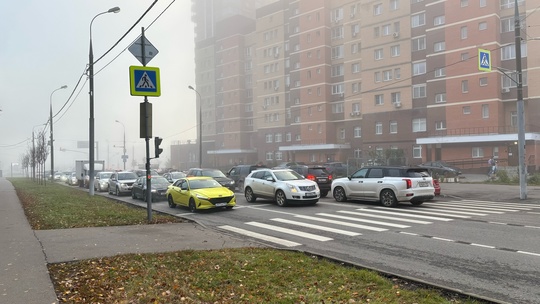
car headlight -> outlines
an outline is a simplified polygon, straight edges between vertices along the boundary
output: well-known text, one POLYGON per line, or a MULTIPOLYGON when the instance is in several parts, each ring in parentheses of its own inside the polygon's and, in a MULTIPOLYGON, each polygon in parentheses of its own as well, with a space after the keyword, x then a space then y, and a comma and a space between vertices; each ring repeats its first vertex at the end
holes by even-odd
POLYGON ((196 194, 196 197, 199 199, 203 200, 207 200, 210 199, 206 196, 201 194, 196 194))
POLYGON ((295 193, 299 191, 297 189, 294 185, 290 184, 286 184, 286 185, 289 189, 290 191, 295 193))

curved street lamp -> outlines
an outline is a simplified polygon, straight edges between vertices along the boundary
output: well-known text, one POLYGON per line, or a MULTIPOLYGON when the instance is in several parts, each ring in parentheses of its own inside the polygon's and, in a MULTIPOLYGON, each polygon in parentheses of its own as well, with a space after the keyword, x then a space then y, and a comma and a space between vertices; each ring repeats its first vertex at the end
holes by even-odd
POLYGON ((124 165, 123 168, 124 172, 126 169, 126 160, 127 162, 126 155, 126 149, 125 132, 125 127, 123 123, 118 120, 115 120, 115 122, 120 123, 123 127, 123 157, 122 155, 124 165))
POLYGON ((51 156, 51 182, 54 182, 54 146, 53 129, 53 125, 52 104, 52 97, 55 92, 62 89, 66 89, 68 85, 64 85, 52 91, 50 95, 50 117, 49 121, 50 125, 50 136, 51 156))
POLYGON ((99 16, 108 13, 118 13, 121 9, 118 7, 114 7, 106 11, 98 14, 93 17, 90 23, 90 30, 89 53, 89 66, 88 70, 89 76, 89 89, 90 107, 89 130, 89 195, 92 196, 94 195, 94 62, 93 57, 92 34, 92 25, 94 20, 99 16))
POLYGON ((196 92, 199 98, 199 133, 198 137, 199 147, 199 168, 202 168, 202 103, 202 99, 200 93, 196 90, 190 85, 188 88, 196 92))

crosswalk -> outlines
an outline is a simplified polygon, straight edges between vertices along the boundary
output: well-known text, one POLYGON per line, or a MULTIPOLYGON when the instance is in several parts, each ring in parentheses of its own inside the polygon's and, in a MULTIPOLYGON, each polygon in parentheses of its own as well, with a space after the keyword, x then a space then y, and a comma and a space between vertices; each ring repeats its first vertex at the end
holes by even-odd
POLYGON ((326 212, 316 213, 312 215, 298 215, 290 214, 289 218, 271 218, 266 223, 251 221, 243 223, 242 228, 228 225, 219 226, 218 228, 262 241, 288 247, 302 246, 300 242, 286 239, 290 237, 326 242, 333 241, 332 234, 352 237, 372 232, 384 232, 393 229, 406 229, 414 225, 429 225, 438 222, 449 222, 459 219, 475 219, 493 215, 523 211, 529 211, 538 207, 515 203, 510 203, 474 200, 459 200, 454 201, 447 201, 427 202, 420 206, 401 205, 397 208, 390 208, 373 206, 361 207, 354 210, 337 210, 331 213, 326 212), (320 232, 327 232, 327 236, 323 236, 320 232), (298 227, 306 228, 301 231, 298 227))

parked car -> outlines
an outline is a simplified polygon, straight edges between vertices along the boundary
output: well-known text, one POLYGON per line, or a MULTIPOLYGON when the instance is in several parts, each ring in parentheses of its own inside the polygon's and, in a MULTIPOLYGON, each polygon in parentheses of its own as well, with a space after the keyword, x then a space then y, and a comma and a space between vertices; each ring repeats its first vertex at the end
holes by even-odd
POLYGON ((264 168, 268 168, 264 165, 260 164, 255 164, 257 165, 237 165, 233 167, 227 172, 226 176, 233 180, 238 191, 243 192, 244 188, 244 183, 245 177, 247 177, 252 171, 264 168))
MULTIPOLYGON (((147 175, 146 174, 146 169, 134 169, 136 170, 132 170, 138 177, 147 175)), ((150 174, 153 176, 158 176, 160 175, 157 170, 153 169, 150 169, 150 174)))
POLYGON ((188 177, 193 176, 202 176, 211 177, 215 179, 217 181, 223 186, 228 188, 232 191, 234 192, 236 187, 235 184, 234 180, 233 180, 229 178, 221 171, 217 169, 196 168, 192 168, 188 171, 187 175, 188 177))
POLYGON ((299 166, 293 166, 289 168, 293 170, 302 175, 307 179, 314 181, 318 184, 320 191, 320 197, 326 197, 331 189, 331 185, 333 180, 333 175, 328 172, 324 166, 315 165, 305 166, 297 165, 299 166))
POLYGON ((134 172, 126 171, 122 171, 118 172, 115 172, 110 176, 108 184, 108 194, 114 194, 118 196, 122 194, 130 194, 133 184, 138 177, 134 172))
POLYGON ((419 167, 422 167, 427 169, 430 171, 431 175, 436 177, 441 176, 447 177, 452 176, 457 176, 461 174, 461 170, 458 168, 454 166, 452 166, 447 163, 443 161, 430 161, 432 162, 428 162, 420 164, 419 167))
POLYGON ((107 191, 109 183, 109 179, 113 173, 114 172, 104 171, 100 172, 98 172, 95 176, 94 187, 96 191, 100 192, 107 191))
POLYGON ((66 180, 66 183, 71 186, 75 186, 78 185, 78 181, 77 177, 76 172, 72 172, 68 177, 66 180))
POLYGON ((420 205, 424 202, 433 199, 435 190, 433 186, 433 179, 425 169, 426 168, 414 167, 375 166, 362 168, 348 177, 335 179, 332 184, 332 192, 336 201, 343 202, 350 200, 356 200, 379 201, 383 206, 390 207, 394 207, 400 202, 409 202, 414 205, 420 205))
POLYGON ((166 194, 169 206, 169 207, 174 208, 178 205, 188 207, 192 213, 198 211, 196 210, 219 208, 232 209, 236 204, 236 198, 234 192, 227 188, 222 186, 221 184, 211 177, 205 177, 199 176, 197 177, 189 177, 181 178, 168 187, 166 194))
POLYGON ((169 183, 173 183, 177 180, 179 179, 188 176, 184 173, 182 172, 176 172, 178 171, 173 172, 168 172, 161 175, 169 181, 169 183))
MULTIPOLYGON (((151 201, 153 202, 161 199, 163 200, 167 198, 166 193, 169 185, 170 185, 169 181, 165 178, 161 176, 151 176, 151 201)), ((133 199, 141 199, 146 202, 147 192, 147 180, 146 176, 140 176, 134 183, 131 191, 133 199)))
POLYGON ((317 203, 320 197, 320 191, 316 182, 307 179, 293 170, 289 169, 261 169, 251 172, 245 179, 244 191, 245 197, 248 202, 255 202, 257 198, 266 198, 274 200, 278 206, 285 206, 291 203, 305 203, 313 205, 317 203))
POLYGON ((328 173, 332 174, 334 177, 340 177, 347 176, 348 174, 348 169, 347 165, 341 162, 329 162, 324 164, 328 173))

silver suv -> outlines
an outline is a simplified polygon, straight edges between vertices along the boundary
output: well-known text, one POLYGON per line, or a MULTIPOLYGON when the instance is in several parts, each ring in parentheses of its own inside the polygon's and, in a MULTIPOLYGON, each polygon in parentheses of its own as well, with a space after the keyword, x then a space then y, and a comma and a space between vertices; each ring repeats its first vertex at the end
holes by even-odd
POLYGON ((115 172, 110 176, 108 184, 108 194, 114 194, 118 196, 122 194, 130 194, 132 189, 133 184, 138 177, 136 173, 128 171, 124 171, 120 172, 115 172))

